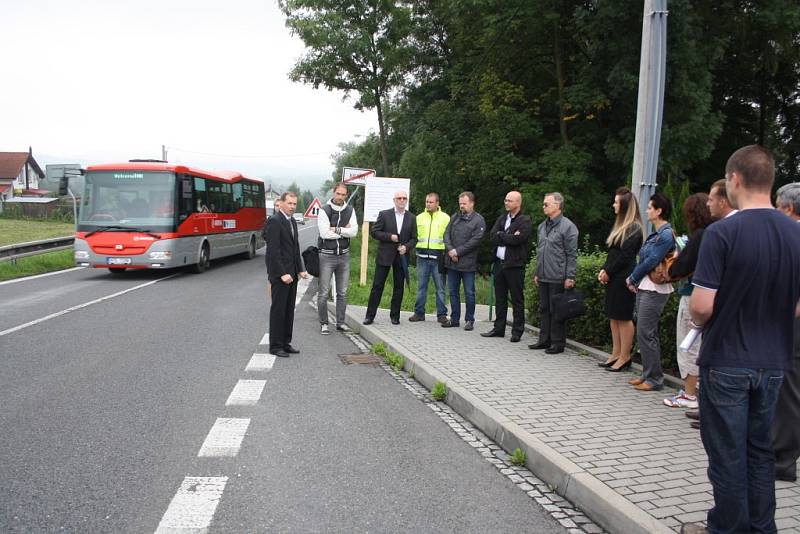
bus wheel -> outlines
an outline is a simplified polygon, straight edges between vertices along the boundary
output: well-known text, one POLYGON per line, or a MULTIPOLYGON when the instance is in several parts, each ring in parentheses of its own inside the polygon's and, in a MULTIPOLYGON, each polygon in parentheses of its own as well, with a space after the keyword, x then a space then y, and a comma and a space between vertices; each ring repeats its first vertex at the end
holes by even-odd
POLYGON ((208 244, 206 242, 201 248, 200 254, 198 259, 198 263, 193 266, 192 271, 199 274, 207 270, 210 264, 210 253, 208 244))
POLYGON ((111 274, 118 275, 124 274, 124 273, 126 270, 126 268, 111 268, 107 269, 109 270, 111 274))
POLYGON ((251 235, 249 242, 247 250, 241 255, 246 259, 250 259, 254 258, 256 254, 256 250, 255 237, 251 235))

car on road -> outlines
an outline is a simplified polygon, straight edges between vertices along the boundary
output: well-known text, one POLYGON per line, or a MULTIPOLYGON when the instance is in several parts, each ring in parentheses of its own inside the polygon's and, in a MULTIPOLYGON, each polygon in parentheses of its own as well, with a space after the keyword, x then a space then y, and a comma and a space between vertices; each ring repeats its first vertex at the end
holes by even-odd
POLYGON ((298 224, 305 224, 305 219, 304 214, 300 213, 295 213, 294 212, 293 217, 298 224))

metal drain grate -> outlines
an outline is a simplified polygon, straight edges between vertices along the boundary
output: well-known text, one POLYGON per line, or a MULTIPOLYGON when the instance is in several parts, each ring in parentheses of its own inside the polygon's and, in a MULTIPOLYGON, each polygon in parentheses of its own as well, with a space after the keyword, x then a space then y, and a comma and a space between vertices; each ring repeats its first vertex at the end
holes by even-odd
POLYGON ((381 358, 373 354, 369 353, 356 353, 354 354, 340 354, 339 357, 343 364, 349 365, 350 364, 378 364, 382 362, 381 358))

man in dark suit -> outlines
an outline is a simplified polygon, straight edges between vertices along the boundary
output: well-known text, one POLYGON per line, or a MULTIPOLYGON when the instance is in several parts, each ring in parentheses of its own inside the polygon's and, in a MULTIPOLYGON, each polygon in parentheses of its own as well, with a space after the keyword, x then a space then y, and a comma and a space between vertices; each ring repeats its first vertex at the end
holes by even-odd
POLYGON ((272 287, 271 293, 270 322, 269 336, 271 353, 279 357, 286 357, 300 352, 291 345, 298 276, 307 278, 299 249, 299 237, 296 223, 292 217, 297 205, 297 197, 293 192, 286 192, 281 197, 281 207, 271 216, 266 228, 267 256, 269 281, 272 287))
POLYGON ((373 322, 381 299, 386 279, 391 267, 393 275, 393 290, 390 311, 390 317, 392 324, 399 324, 400 309, 404 291, 403 285, 408 271, 408 261, 409 255, 416 243, 416 220, 414 215, 406 210, 408 195, 407 191, 397 191, 394 195, 394 208, 381 211, 370 232, 371 236, 379 242, 374 279, 370 294, 365 319, 362 324, 368 325, 373 322))
POLYGON ((521 212, 522 195, 516 191, 511 191, 506 196, 504 202, 507 213, 499 217, 488 234, 494 247, 494 263, 493 267, 496 308, 496 318, 491 331, 480 334, 484 337, 504 337, 506 328, 508 305, 508 294, 510 293, 513 309, 513 321, 510 342, 519 342, 524 331, 524 275, 529 253, 529 242, 532 231, 532 223, 530 217, 521 212))

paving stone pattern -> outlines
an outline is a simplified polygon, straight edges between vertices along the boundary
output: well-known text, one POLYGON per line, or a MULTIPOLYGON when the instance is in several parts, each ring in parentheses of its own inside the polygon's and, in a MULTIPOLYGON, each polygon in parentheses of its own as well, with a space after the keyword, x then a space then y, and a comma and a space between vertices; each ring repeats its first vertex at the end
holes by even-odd
MULTIPOLYGON (((555 356, 528 349, 527 344, 535 342, 535 337, 525 336, 521 343, 509 343, 509 331, 505 338, 482 338, 479 333, 490 330, 487 307, 478 306, 476 330, 442 329, 434 320, 411 324, 404 313, 400 325, 391 325, 384 310, 380 311, 373 326, 388 343, 400 344, 531 434, 675 531, 685 522, 704 522, 713 501, 712 489, 706 475, 707 461, 698 430, 691 429, 683 410, 664 406, 661 399, 676 392, 667 388, 659 392, 638 392, 626 383, 635 373, 609 373, 597 367, 597 360, 569 349, 555 356)), ((800 532, 800 487, 797 483, 777 482, 777 528, 782 532, 800 532)))

